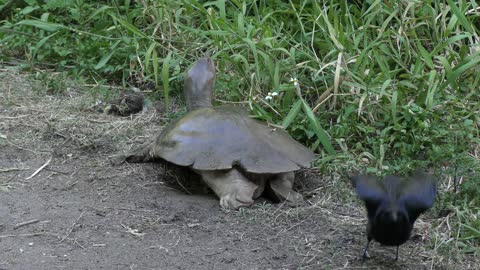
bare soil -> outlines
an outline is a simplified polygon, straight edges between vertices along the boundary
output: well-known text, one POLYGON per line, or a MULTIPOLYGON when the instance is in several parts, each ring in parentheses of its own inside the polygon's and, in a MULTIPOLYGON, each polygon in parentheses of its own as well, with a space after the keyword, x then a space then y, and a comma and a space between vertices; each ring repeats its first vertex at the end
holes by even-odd
POLYGON ((441 255, 435 245, 432 224, 443 224, 443 219, 427 216, 417 222, 414 237, 400 248, 400 261, 394 262, 395 249, 374 244, 370 252, 372 258, 364 262, 360 256, 366 242, 364 209, 360 202, 354 199, 350 189, 344 189, 345 196, 340 196, 336 187, 346 187, 346 180, 338 176, 324 175, 314 169, 297 173, 300 190, 307 199, 306 205, 293 208, 260 199, 253 207, 235 211, 222 211, 216 197, 202 184, 197 176, 161 163, 111 165, 110 159, 117 154, 125 153, 152 139, 169 119, 152 109, 131 116, 123 117, 97 112, 91 92, 72 87, 63 94, 50 95, 28 75, 6 67, 0 70, 0 269, 340 269, 474 269, 479 260, 472 257, 460 262, 452 256, 441 255))

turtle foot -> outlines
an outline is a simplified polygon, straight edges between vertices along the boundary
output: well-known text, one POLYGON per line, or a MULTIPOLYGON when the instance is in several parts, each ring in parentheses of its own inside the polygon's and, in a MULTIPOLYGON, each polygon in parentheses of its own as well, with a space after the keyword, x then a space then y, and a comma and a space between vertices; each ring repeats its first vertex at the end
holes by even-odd
POLYGON ((227 171, 206 171, 194 170, 201 175, 204 181, 215 193, 220 199, 220 206, 225 209, 237 209, 241 207, 248 206, 254 203, 253 197, 259 186, 249 180, 238 171, 235 168, 227 171))
POLYGON ((238 198, 235 194, 226 194, 226 195, 220 198, 220 206, 224 209, 238 209, 242 207, 246 207, 252 205, 254 201, 250 199, 251 200, 242 200, 238 198))
POLYGON ((280 201, 285 201, 288 205, 292 206, 296 206, 303 205, 304 201, 302 195, 294 191, 293 190, 294 176, 294 172, 283 173, 279 174, 270 180, 270 186, 276 198, 280 201))

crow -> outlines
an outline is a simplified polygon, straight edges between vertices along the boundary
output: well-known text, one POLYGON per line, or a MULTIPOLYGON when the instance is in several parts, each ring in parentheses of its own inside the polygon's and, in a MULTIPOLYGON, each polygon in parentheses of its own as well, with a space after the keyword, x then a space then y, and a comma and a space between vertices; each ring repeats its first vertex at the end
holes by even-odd
POLYGON ((432 176, 417 171, 409 182, 396 176, 387 176, 382 182, 371 176, 355 176, 351 178, 354 187, 358 195, 365 203, 368 218, 367 231, 367 244, 363 253, 363 259, 369 258, 368 248, 372 239, 384 245, 397 247, 395 260, 398 260, 398 252, 399 246, 407 241, 410 237, 414 223, 419 216, 421 214, 432 207, 436 196, 436 182, 432 176))

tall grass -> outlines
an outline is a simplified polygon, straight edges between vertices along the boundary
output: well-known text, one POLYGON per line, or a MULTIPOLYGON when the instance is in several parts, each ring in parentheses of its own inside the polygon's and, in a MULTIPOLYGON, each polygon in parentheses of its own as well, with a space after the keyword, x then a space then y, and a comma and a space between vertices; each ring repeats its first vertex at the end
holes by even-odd
MULTIPOLYGON (((250 108, 254 116, 284 127, 297 139, 303 141, 319 154, 317 165, 324 168, 339 167, 351 171, 351 166, 375 173, 406 173, 422 165, 436 168, 462 166, 464 158, 475 160, 471 153, 479 143, 480 105, 479 47, 480 7, 476 2, 463 0, 387 1, 374 0, 366 1, 235 0, 197 1, 191 0, 93 1, 81 0, 25 1, 8 8, 0 32, 2 58, 5 62, 21 56, 26 67, 50 65, 96 81, 111 81, 128 85, 155 85, 154 98, 163 98, 167 103, 170 96, 180 96, 184 71, 201 55, 210 51, 218 66, 216 96, 219 101, 242 102, 250 108), (279 94, 266 99, 273 91, 279 94)), ((480 192, 471 191, 466 198, 475 198, 480 192)), ((471 183, 480 184, 480 180, 472 176, 471 183)))

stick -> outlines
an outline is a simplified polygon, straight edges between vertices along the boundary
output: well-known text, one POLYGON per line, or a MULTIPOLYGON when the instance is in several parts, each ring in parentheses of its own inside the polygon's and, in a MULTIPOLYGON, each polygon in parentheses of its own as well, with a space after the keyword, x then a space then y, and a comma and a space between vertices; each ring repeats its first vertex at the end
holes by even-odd
POLYGON ((183 184, 179 181, 179 178, 175 176, 175 179, 177 182, 183 189, 188 195, 192 195, 192 194, 189 190, 185 188, 183 184))
POLYGON ((103 207, 106 209, 120 210, 129 211, 147 212, 151 212, 155 210, 141 209, 134 209, 122 207, 117 208, 113 207, 103 207))
POLYGON ((84 210, 75 221, 70 228, 68 232, 59 242, 62 242, 72 233, 75 226, 80 219, 86 211, 84 210))
POLYGON ((0 116, 0 119, 15 119, 27 117, 31 116, 29 115, 21 115, 19 116, 12 117, 8 116, 0 116))
POLYGON ((22 150, 31 152, 32 153, 37 154, 37 152, 36 151, 25 148, 22 147, 15 144, 8 140, 6 140, 7 142, 8 143, 13 146, 17 148, 22 150))
POLYGON ((13 229, 15 230, 21 227, 32 224, 39 222, 39 220, 38 219, 35 219, 31 220, 19 223, 15 225, 14 225, 13 229))
POLYGON ((39 168, 30 176, 25 179, 27 180, 31 179, 35 176, 42 170, 47 166, 49 165, 52 159, 52 158, 51 156, 45 164, 44 164, 39 168))
POLYGON ((53 172, 62 174, 67 175, 71 174, 73 172, 67 172, 54 169, 50 168, 46 168, 46 170, 53 172))
POLYGON ((25 237, 34 236, 45 235, 45 233, 30 233, 32 234, 27 234, 11 235, 0 235, 0 240, 1 238, 18 237, 25 237))
POLYGON ((140 233, 138 229, 133 229, 123 224, 119 224, 126 229, 127 229, 126 233, 127 232, 133 235, 138 236, 142 236, 146 234, 144 233, 140 233))
POLYGON ((21 171, 28 170, 28 168, 2 168, 4 169, 0 169, 0 173, 9 172, 17 171, 21 171))
POLYGON ((11 181, 21 173, 19 172, 17 173, 11 177, 6 181, 3 183, 2 182, 3 185, 9 183, 11 181))

